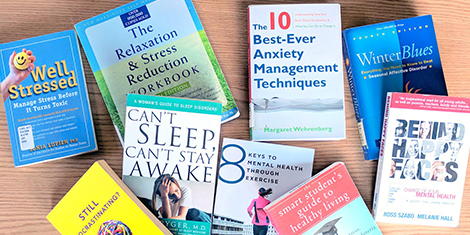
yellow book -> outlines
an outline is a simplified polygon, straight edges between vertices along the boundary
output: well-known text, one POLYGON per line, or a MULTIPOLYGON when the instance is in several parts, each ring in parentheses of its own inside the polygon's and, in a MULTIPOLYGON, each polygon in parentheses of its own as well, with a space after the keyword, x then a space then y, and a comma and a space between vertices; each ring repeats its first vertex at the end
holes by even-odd
POLYGON ((94 163, 90 168, 52 210, 48 215, 47 218, 61 234, 85 235, 124 235, 171 234, 167 228, 148 210, 119 178, 103 159, 94 163))

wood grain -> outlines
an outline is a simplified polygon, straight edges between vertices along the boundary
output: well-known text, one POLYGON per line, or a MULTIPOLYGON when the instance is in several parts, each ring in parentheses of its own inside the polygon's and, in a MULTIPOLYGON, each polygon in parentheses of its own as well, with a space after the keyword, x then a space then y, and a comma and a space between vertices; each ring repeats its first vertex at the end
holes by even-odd
MULTIPOLYGON (((122 149, 88 63, 84 59, 84 65, 99 150, 95 153, 19 168, 14 167, 3 104, 0 108, 0 234, 59 234, 47 220, 46 216, 53 207, 96 160, 105 159, 119 176, 122 172, 122 149)), ((427 0, 402 1, 394 0, 382 0, 372 1, 361 0, 357 1, 341 1, 343 29, 351 27, 428 14, 432 13, 448 90, 450 95, 470 98, 470 81, 465 68, 470 60, 470 17, 468 13, 470 6, 464 0, 433 1, 427 0)), ((332 2, 330 1, 270 0, 218 0, 193 0, 195 6, 240 110, 241 114, 239 118, 222 126, 222 137, 249 139, 248 120, 248 86, 247 25, 246 8, 251 4, 332 2)), ((1 0, 0 5, 0 43, 8 42, 74 28, 74 24, 129 2, 129 0, 32 0, 21 2, 14 0, 1 0)), ((376 161, 364 161, 357 130, 350 93, 345 77, 344 88, 345 88, 347 135, 346 140, 323 142, 279 142, 283 144, 307 147, 316 149, 314 168, 314 174, 335 161, 344 161, 368 207, 371 208, 377 163, 376 161)), ((428 227, 380 223, 379 226, 384 234, 470 234, 470 199, 464 197, 459 228, 428 227)), ((464 195, 470 195, 470 178, 467 172, 464 195)))

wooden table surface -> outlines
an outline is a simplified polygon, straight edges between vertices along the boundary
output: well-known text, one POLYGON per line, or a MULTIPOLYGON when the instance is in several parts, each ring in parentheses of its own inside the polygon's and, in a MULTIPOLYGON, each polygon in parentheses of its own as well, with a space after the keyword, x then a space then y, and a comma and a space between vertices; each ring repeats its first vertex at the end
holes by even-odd
MULTIPOLYGON (((105 159, 119 176, 122 172, 122 149, 88 62, 83 60, 99 150, 93 153, 20 168, 14 168, 4 109, 2 104, 0 108, 0 234, 59 234, 46 218, 47 214, 92 164, 96 160, 105 159)), ((341 1, 342 21, 343 29, 352 27, 428 14, 432 13, 449 95, 470 98, 470 77, 467 70, 470 59, 470 5, 462 0, 437 1, 425 0, 406 0, 348 1, 341 1)), ((263 1, 245 0, 193 0, 194 4, 240 110, 240 118, 223 125, 221 129, 221 137, 249 139, 248 118, 248 79, 247 6, 251 4, 286 3, 307 3, 307 1, 267 0, 263 1)), ((71 29, 79 22, 127 3, 130 0, 31 0, 27 1, 9 0, 0 0, 0 43, 4 43, 40 35, 71 29)), ((315 148, 314 174, 335 161, 344 161, 368 207, 371 208, 376 174, 377 161, 365 161, 361 149, 351 97, 345 74, 344 77, 347 139, 339 141, 317 142, 279 142, 283 144, 315 148)), ((379 223, 380 230, 385 234, 470 234, 470 197, 464 197, 461 213, 459 228, 448 228, 379 223)), ((467 173, 464 194, 470 195, 470 174, 467 173)))

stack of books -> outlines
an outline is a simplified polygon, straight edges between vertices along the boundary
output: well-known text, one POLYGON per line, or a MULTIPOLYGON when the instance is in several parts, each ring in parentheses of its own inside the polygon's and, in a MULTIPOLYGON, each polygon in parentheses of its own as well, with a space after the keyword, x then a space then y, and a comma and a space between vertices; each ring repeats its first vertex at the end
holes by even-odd
POLYGON ((250 141, 223 137, 220 153, 221 124, 236 119, 240 114, 191 0, 136 1, 76 24, 75 29, 2 44, 0 50, 2 89, 14 161, 17 167, 98 151, 77 36, 82 45, 123 148, 123 170, 122 181, 102 159, 92 165, 48 215, 47 219, 63 234, 295 234, 382 234, 376 222, 458 227, 470 142, 465 130, 470 124, 470 98, 448 97, 431 15, 341 30, 340 4, 250 5, 248 9, 249 81, 250 141), (342 57, 345 64, 365 160, 379 160, 372 215, 363 200, 344 164, 336 162, 312 177, 315 150, 311 149, 256 141, 324 141, 346 139, 342 57))

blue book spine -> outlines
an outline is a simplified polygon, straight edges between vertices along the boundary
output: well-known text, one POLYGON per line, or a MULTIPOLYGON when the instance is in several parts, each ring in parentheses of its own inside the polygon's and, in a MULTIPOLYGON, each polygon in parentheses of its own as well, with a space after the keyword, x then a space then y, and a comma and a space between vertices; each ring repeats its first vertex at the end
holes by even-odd
POLYGON ((423 16, 348 29, 343 32, 345 62, 354 105, 362 144, 366 161, 378 159, 381 129, 383 118, 385 102, 387 92, 404 92, 443 95, 447 95, 447 92, 431 15, 423 16))
POLYGON ((22 166, 76 155, 97 150, 95 135, 84 74, 76 35, 73 30, 60 32, 8 43, 0 45, 0 76, 7 120, 15 166, 22 166), (27 66, 18 67, 14 64, 23 64, 24 57, 32 60, 25 62, 27 66), (27 55, 20 56, 25 50, 27 55))

